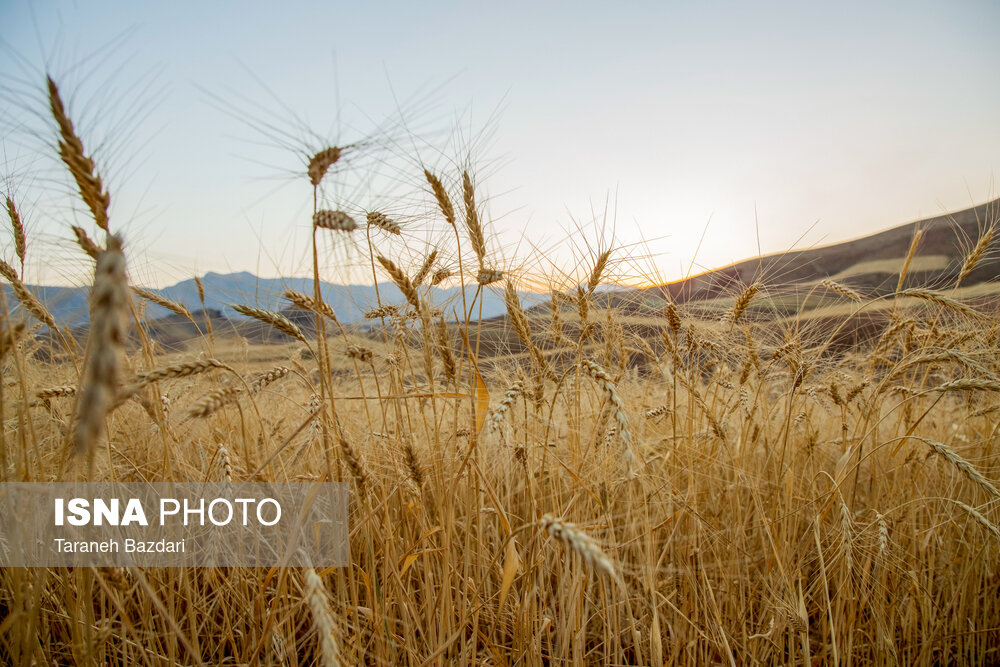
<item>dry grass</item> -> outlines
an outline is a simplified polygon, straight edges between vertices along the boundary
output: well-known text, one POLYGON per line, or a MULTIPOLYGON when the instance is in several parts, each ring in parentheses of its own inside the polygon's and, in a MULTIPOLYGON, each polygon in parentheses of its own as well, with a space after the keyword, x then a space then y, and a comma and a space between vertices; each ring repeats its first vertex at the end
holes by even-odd
MULTIPOLYGON (((248 346, 218 333, 190 341, 189 350, 169 356, 156 348, 134 308, 125 340, 129 296, 115 236, 103 251, 81 230, 69 230, 97 260, 90 338, 86 355, 28 331, 23 313, 48 313, 11 269, 3 271, 25 308, 2 313, 2 478, 11 481, 71 480, 87 467, 84 458, 67 458, 74 442, 90 457, 90 480, 345 481, 351 485, 351 564, 342 569, 4 569, 0 574, 0 661, 11 664, 553 665, 570 664, 994 664, 1000 660, 1000 574, 997 315, 965 303, 961 294, 913 288, 876 301, 832 281, 824 286, 850 305, 826 313, 833 323, 806 336, 802 318, 760 320, 757 309, 771 303, 767 284, 752 283, 715 308, 697 309, 661 301, 637 315, 647 296, 604 297, 598 288, 627 258, 606 247, 563 276, 531 276, 552 282, 553 303, 526 311, 516 299, 516 280, 526 271, 490 255, 489 223, 468 174, 459 174, 466 217, 461 227, 441 178, 424 171, 439 233, 420 253, 412 281, 390 240, 377 256, 338 210, 316 208, 315 229, 336 229, 332 243, 355 247, 404 292, 413 316, 378 302, 364 325, 327 336, 322 324, 337 321, 317 294, 287 293, 289 301, 317 316, 312 331, 277 312, 241 305, 237 310, 294 338, 283 345, 248 346), (854 349, 834 350, 828 343, 840 328, 881 308, 895 317, 874 340, 854 349), (489 323, 476 318, 477 296, 504 277, 509 319, 489 323), (435 304, 425 282, 469 284, 478 295, 464 303, 435 304), (436 308, 462 310, 454 321, 431 317, 436 308)), ((71 173, 98 225, 107 195, 61 104, 52 103, 71 173)), ((316 192, 342 152, 331 147, 310 159, 308 177, 316 192)))

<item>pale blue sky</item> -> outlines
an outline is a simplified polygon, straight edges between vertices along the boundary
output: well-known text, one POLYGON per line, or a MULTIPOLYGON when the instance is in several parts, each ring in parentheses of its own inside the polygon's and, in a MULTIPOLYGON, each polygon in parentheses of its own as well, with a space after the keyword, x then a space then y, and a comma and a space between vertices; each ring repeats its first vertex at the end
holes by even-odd
MULTIPOLYGON (((140 281, 163 286, 200 272, 247 270, 268 276, 306 272, 310 188, 290 173, 301 167, 298 155, 237 121, 240 111, 306 139, 306 126, 331 139, 349 141, 397 111, 393 97, 425 100, 406 106, 412 128, 443 147, 447 157, 463 158, 447 137, 488 130, 489 142, 475 150, 500 249, 508 258, 529 244, 557 248, 576 218, 585 224, 610 191, 617 199, 617 240, 627 245, 646 237, 662 278, 675 279, 686 271, 709 219, 697 265, 713 267, 757 254, 756 215, 764 252, 839 240, 982 201, 993 195, 1000 152, 1000 6, 994 2, 778 3, 650 3, 532 2, 496 3, 33 2, 6 0, 0 9, 4 41, 0 59, 6 185, 23 198, 36 250, 26 273, 29 281, 59 282, 79 279, 68 242, 71 215, 42 193, 59 174, 51 163, 33 156, 43 135, 18 126, 31 104, 41 104, 41 74, 48 68, 71 97, 71 110, 85 139, 91 139, 112 188, 114 226, 125 231, 133 251, 132 271, 140 281)), ((447 163, 422 143, 419 158, 444 170, 447 163)), ((418 186, 419 171, 414 164, 402 191, 418 186)))

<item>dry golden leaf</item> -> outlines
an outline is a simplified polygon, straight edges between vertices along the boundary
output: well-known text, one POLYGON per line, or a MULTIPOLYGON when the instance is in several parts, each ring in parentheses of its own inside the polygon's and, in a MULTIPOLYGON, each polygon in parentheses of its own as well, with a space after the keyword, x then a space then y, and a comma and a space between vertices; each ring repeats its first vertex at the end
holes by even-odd
POLYGON ((490 402, 490 396, 486 386, 479 372, 477 362, 473 356, 473 367, 476 385, 476 432, 479 433, 484 425, 490 402))
POLYGON ((417 559, 423 552, 419 552, 405 556, 402 562, 399 575, 401 578, 409 568, 417 559))
POLYGON ((502 609, 506 597, 509 591, 515 577, 520 564, 520 560, 515 541, 512 537, 507 544, 503 572, 502 582, 500 592, 499 608, 502 609))

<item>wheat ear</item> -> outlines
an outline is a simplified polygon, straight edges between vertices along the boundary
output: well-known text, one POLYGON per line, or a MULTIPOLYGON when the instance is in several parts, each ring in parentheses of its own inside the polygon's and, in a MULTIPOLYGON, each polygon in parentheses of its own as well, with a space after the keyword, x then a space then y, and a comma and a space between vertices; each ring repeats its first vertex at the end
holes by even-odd
POLYGON ((568 550, 579 555, 585 563, 599 573, 615 579, 616 575, 615 569, 610 559, 601 548, 598 543, 575 525, 564 521, 549 514, 545 514, 541 520, 541 525, 553 539, 561 541, 568 550))
POLYGON ((753 298, 758 293, 761 288, 761 283, 755 282, 744 289, 737 299, 730 313, 732 322, 737 323, 745 312, 753 298))
POLYGON ((961 268, 955 284, 955 288, 959 287, 963 281, 974 269, 982 259, 993 239, 995 232, 995 226, 991 224, 980 236, 975 246, 965 259, 961 268))
POLYGON ((483 266, 486 251, 484 234, 476 207, 474 188, 470 177, 467 172, 463 171, 463 197, 466 215, 465 220, 471 244, 477 256, 480 266, 483 266))
POLYGON ((7 262, 0 260, 0 275, 3 275, 10 283, 15 296, 27 311, 31 313, 34 317, 47 326, 51 328, 55 328, 55 323, 52 315, 23 283, 18 276, 16 272, 7 262))
POLYGON ((153 292, 143 288, 133 286, 131 289, 134 293, 142 298, 185 318, 190 321, 194 322, 193 318, 188 308, 181 303, 173 301, 153 292))
POLYGON ((203 396, 188 408, 188 416, 191 418, 205 418, 216 412, 224 406, 237 400, 241 393, 241 389, 237 387, 223 387, 223 388, 215 390, 203 396))
POLYGON ((449 269, 439 269, 432 275, 430 284, 433 286, 437 286, 447 278, 451 277, 452 273, 449 269))
POLYGON ((399 224, 392 220, 382 213, 378 212, 368 212, 366 215, 367 224, 371 227, 375 227, 387 233, 394 235, 401 235, 402 230, 399 224))
POLYGON ((246 316, 267 324, 271 326, 280 332, 297 339, 303 342, 307 342, 300 328, 286 317, 280 314, 251 306, 239 304, 231 306, 238 312, 246 316))
POLYGON ((336 210, 319 210, 313 216, 313 221, 314 227, 336 231, 346 232, 350 232, 357 229, 357 224, 353 218, 348 214, 342 211, 336 210))
POLYGON ((392 261, 380 254, 378 254, 377 259, 382 266, 410 304, 419 312, 421 311, 421 304, 418 293, 413 284, 403 271, 392 261))
POLYGON ((991 320, 988 316, 957 300, 932 290, 921 288, 911 288, 897 292, 901 296, 908 296, 923 300, 928 301, 975 319, 986 321, 991 320))
POLYGON ((824 287, 844 297, 856 302, 860 302, 864 299, 861 294, 855 290, 831 279, 825 279, 820 282, 824 287))
POLYGON ((85 253, 93 259, 96 260, 100 252, 100 247, 89 237, 84 229, 78 226, 72 226, 76 239, 78 245, 85 253))
POLYGON ((251 395, 258 393, 266 387, 276 381, 288 375, 290 371, 287 367, 280 366, 272 369, 258 376, 251 381, 249 385, 251 395))
POLYGON ((295 290, 286 290, 283 296, 290 302, 301 309, 310 311, 325 317, 333 322, 338 322, 334 310, 323 300, 317 302, 314 298, 295 290))
POLYGON ((921 437, 914 436, 926 444, 936 453, 944 458, 961 472, 964 476, 977 485, 992 497, 1000 499, 1000 490, 970 463, 945 444, 921 437))
POLYGON ((19 341, 24 334, 26 327, 23 322, 19 322, 5 328, 0 335, 0 359, 2 359, 19 341))
POLYGON ((585 360, 580 363, 580 368, 598 384, 604 392, 608 400, 614 408, 614 417, 618 425, 618 432, 624 447, 624 456, 627 464, 629 476, 633 478, 636 474, 635 466, 636 458, 632 448, 633 441, 623 401, 615 385, 607 371, 597 364, 589 360, 585 360))
POLYGON ((447 325, 442 317, 438 322, 437 341, 438 352, 441 357, 444 371, 447 378, 451 383, 457 381, 457 364, 453 353, 447 325))
POLYGON ((524 391, 524 384, 522 380, 518 379, 513 382, 505 392, 504 397, 492 412, 487 416, 486 423, 488 432, 495 432, 499 430, 506 414, 518 396, 523 395, 524 391))
POLYGON ((87 356, 76 413, 76 422, 72 438, 76 452, 87 455, 91 466, 98 441, 105 433, 105 419, 115 399, 122 371, 122 360, 126 339, 126 317, 129 297, 126 284, 125 261, 120 237, 109 235, 106 249, 98 257, 91 300, 87 356))
POLYGON ((384 305, 364 312, 364 317, 367 319, 379 319, 385 317, 393 317, 399 315, 399 310, 396 306, 390 305, 384 305))
POLYGON ((951 499, 954 503, 958 505, 970 515, 995 537, 1000 541, 1000 529, 996 525, 992 523, 981 513, 976 509, 958 500, 951 499))
POLYGON ((502 270, 487 267, 483 267, 477 274, 476 281, 481 286, 486 286, 498 282, 503 279, 504 274, 502 270))
POLYGON ((897 286, 897 292, 901 291, 911 263, 913 258, 916 254, 919 245, 922 239, 924 231, 923 229, 917 229, 912 239, 910 246, 899 275, 897 286))
POLYGON ((221 443, 219 443, 217 449, 217 454, 222 465, 224 481, 231 483, 233 480, 232 475, 233 471, 232 467, 231 458, 228 449, 221 443))
POLYGON ((339 667, 341 663, 339 649, 335 636, 335 625, 324 585, 320 577, 313 568, 308 568, 305 575, 305 597, 312 613, 314 623, 319 638, 321 661, 322 667, 339 667))
POLYGON ((311 183, 314 187, 318 187, 330 167, 336 163, 340 158, 342 154, 342 149, 338 147, 328 147, 314 154, 309 160, 307 168, 307 173, 311 183))
POLYGON ((438 251, 435 247, 425 258, 420 268, 414 277, 412 281, 415 287, 418 287, 422 284, 429 274, 438 255, 438 251))
POLYGON ((425 169, 424 174, 427 181, 431 187, 434 196, 440 210, 448 223, 455 227, 455 214, 453 205, 443 185, 438 177, 430 172, 429 170, 425 169))
POLYGON ((72 385, 63 385, 44 388, 36 391, 35 395, 37 399, 42 400, 58 397, 65 397, 76 396, 78 388, 72 385))
POLYGON ((7 196, 6 203, 8 214, 12 227, 16 255, 20 261, 23 272, 26 249, 26 237, 21 217, 11 197, 7 196))
POLYGON ((67 114, 58 89, 50 76, 47 80, 50 109, 58 125, 60 136, 59 146, 60 156, 68 168, 75 180, 84 203, 90 208, 95 221, 104 231, 108 233, 108 210, 110 203, 109 193, 104 187, 93 160, 85 154, 83 143, 77 135, 67 114))

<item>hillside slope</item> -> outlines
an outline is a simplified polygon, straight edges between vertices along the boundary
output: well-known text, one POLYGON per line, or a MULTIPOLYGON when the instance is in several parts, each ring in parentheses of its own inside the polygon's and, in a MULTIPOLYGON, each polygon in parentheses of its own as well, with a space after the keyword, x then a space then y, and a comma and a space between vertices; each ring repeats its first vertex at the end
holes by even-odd
MULTIPOLYGON (((895 290, 899 272, 917 229, 923 232, 917 251, 917 260, 911 266, 905 284, 922 286, 953 283, 966 256, 990 221, 1000 217, 1000 198, 969 209, 904 224, 865 237, 826 246, 748 259, 729 266, 649 289, 662 292, 677 302, 699 301, 729 295, 745 286, 758 281, 770 287, 786 285, 805 285, 829 278, 856 289, 875 294, 895 290)), ((1000 275, 1000 268, 996 261, 982 261, 963 282, 966 287, 994 280, 1000 275)), ((991 247, 995 254, 999 239, 995 238, 991 247)), ((988 252, 986 260, 994 258, 988 252)))

